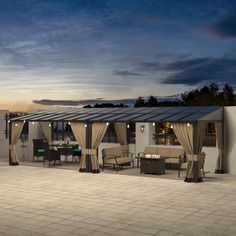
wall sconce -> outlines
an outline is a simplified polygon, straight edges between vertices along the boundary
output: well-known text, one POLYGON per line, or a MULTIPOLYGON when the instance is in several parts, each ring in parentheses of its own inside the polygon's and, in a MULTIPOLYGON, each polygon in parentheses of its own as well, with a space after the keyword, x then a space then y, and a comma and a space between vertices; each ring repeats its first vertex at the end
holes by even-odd
POLYGON ((152 125, 155 126, 155 122, 153 122, 152 125))
POLYGON ((187 123, 188 128, 190 125, 190 123, 187 123))
POLYGON ((109 122, 107 122, 106 125, 109 126, 109 122))
POLYGON ((129 124, 127 124, 127 128, 130 128, 129 124))
POLYGON ((87 128, 87 124, 85 124, 84 127, 87 128))
POLYGON ((33 121, 32 124, 33 125, 36 123, 33 121))
POLYGON ((49 127, 51 127, 51 123, 49 123, 49 127))
POLYGON ((145 129, 145 127, 146 126, 142 125, 140 127, 140 132, 142 132, 143 133, 145 129))

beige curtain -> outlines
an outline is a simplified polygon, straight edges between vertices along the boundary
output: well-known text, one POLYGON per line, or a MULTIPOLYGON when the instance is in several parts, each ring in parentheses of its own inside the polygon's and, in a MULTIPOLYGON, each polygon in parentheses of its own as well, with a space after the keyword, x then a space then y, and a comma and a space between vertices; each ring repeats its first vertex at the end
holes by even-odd
POLYGON ((11 138, 10 151, 10 155, 12 164, 18 164, 18 158, 16 150, 16 146, 17 142, 19 139, 24 125, 23 121, 21 122, 22 121, 18 121, 16 122, 12 122, 11 131, 11 138))
POLYGON ((204 122, 199 122, 197 123, 188 125, 187 123, 176 123, 173 125, 173 129, 176 136, 178 140, 186 152, 188 160, 185 182, 202 182, 201 170, 200 169, 199 155, 201 152, 205 136, 206 123, 204 122))
POLYGON ((51 143, 52 141, 52 133, 51 122, 40 122, 40 126, 46 139, 47 139, 48 143, 51 143))
POLYGON ((224 150, 223 133, 223 123, 221 122, 216 122, 215 125, 216 134, 216 138, 218 149, 218 156, 217 160, 215 173, 224 173, 224 150))
POLYGON ((128 144, 127 141, 127 132, 126 123, 124 122, 116 122, 114 123, 116 132, 118 139, 119 142, 122 147, 123 152, 128 152, 129 150, 128 144))
POLYGON ((86 136, 86 130, 85 123, 83 122, 71 122, 71 128, 74 135, 76 139, 76 140, 80 146, 82 150, 82 154, 79 167, 79 171, 85 171, 86 169, 86 136))
POLYGON ((99 163, 97 155, 97 149, 101 142, 106 132, 107 128, 108 127, 106 123, 102 122, 96 122, 92 124, 92 148, 91 153, 92 171, 94 173, 98 173, 99 171, 99 163))

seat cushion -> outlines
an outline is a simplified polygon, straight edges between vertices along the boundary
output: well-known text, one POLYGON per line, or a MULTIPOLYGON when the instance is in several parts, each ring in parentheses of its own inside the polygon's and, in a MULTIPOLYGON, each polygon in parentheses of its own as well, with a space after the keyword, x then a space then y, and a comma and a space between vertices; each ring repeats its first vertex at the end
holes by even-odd
POLYGON ((44 149, 37 149, 37 152, 40 153, 44 153, 44 149))
POLYGON ((118 164, 122 164, 126 163, 133 162, 133 158, 129 157, 117 157, 115 161, 115 158, 114 157, 112 158, 105 159, 105 164, 115 164, 113 165, 118 164))

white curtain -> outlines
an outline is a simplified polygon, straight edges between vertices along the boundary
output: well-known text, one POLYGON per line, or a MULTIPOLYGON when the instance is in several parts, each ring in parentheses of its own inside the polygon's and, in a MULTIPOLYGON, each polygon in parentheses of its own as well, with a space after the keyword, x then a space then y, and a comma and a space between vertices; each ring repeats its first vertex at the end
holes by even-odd
POLYGON ((92 171, 94 173, 98 173, 99 171, 99 163, 97 155, 97 149, 101 142, 106 132, 107 128, 108 127, 106 123, 102 122, 96 122, 92 124, 92 148, 91 153, 92 171))
POLYGON ((48 143, 51 143, 52 141, 52 133, 51 122, 40 122, 40 126, 46 139, 47 139, 48 143))
POLYGON ((216 122, 215 125, 216 134, 216 138, 218 149, 218 156, 216 165, 216 169, 215 172, 218 173, 224 173, 224 153, 223 130, 223 123, 221 122, 216 122))
POLYGON ((71 128, 74 135, 76 139, 76 140, 80 146, 82 150, 82 154, 79 167, 79 171, 85 171, 86 169, 86 136, 86 130, 85 123, 83 122, 71 122, 71 128))
POLYGON ((124 122, 116 122, 114 123, 116 132, 119 142, 122 147, 123 152, 128 152, 129 150, 128 144, 127 141, 127 132, 126 123, 124 122))
POLYGON ((10 155, 12 164, 17 164, 18 162, 18 158, 16 150, 16 146, 17 142, 19 139, 24 125, 23 121, 21 122, 22 121, 18 121, 16 122, 12 122, 11 131, 11 138, 10 151, 10 155))
POLYGON ((182 123, 176 123, 173 125, 173 129, 176 136, 178 140, 186 152, 188 161, 185 181, 190 182, 201 182, 202 180, 201 172, 200 167, 200 160, 199 156, 201 152, 205 136, 206 123, 204 122, 200 122, 192 124, 182 123))

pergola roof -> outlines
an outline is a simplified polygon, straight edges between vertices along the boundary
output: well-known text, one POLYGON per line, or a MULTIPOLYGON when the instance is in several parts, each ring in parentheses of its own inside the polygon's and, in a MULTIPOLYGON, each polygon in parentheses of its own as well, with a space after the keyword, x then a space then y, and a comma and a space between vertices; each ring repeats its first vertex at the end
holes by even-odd
POLYGON ((182 106, 184 107, 151 107, 129 108, 82 108, 78 109, 72 108, 61 108, 35 112, 29 114, 24 116, 18 117, 11 119, 11 121, 65 121, 67 122, 72 121, 95 122, 162 122, 185 122, 208 121, 223 121, 223 107, 219 106, 194 106, 188 107, 182 106))

